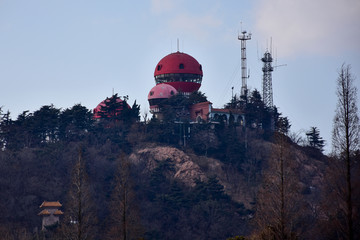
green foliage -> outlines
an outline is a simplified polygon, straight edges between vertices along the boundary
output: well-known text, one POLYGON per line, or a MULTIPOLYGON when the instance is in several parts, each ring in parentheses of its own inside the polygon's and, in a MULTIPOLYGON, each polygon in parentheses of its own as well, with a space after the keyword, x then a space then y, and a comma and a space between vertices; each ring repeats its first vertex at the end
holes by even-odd
POLYGON ((207 96, 206 98, 205 94, 200 91, 196 91, 192 93, 189 96, 188 101, 190 105, 198 103, 205 102, 207 101, 207 96))
POLYGON ((219 185, 219 181, 216 176, 211 176, 207 181, 207 182, 198 181, 196 182, 196 186, 194 189, 193 196, 192 200, 196 202, 212 200, 218 201, 223 200, 228 201, 229 199, 228 195, 226 195, 224 191, 224 187, 220 184, 219 185))
MULTIPOLYGON (((286 118, 280 117, 281 115, 275 106, 271 108, 266 107, 262 99, 260 92, 256 89, 251 92, 249 96, 245 98, 244 96, 240 97, 236 95, 224 106, 227 109, 237 109, 241 110, 245 113, 246 123, 246 127, 250 128, 261 129, 265 130, 264 137, 268 139, 271 134, 275 129, 279 129, 278 124, 285 124, 285 121, 289 120, 286 118)), ((282 127, 282 131, 289 131, 290 125, 288 122, 287 125, 282 127)))
POLYGON ((135 100, 132 106, 131 111, 129 118, 131 119, 131 122, 136 122, 140 121, 140 105, 137 104, 135 100))
MULTIPOLYGON (((10 120, 9 113, 0 115, 0 138, 1 146, 4 151, 0 151, 0 186, 2 190, 0 194, 0 213, 0 223, 16 223, 27 224, 30 230, 38 225, 39 219, 37 215, 38 205, 34 203, 55 199, 64 203, 64 212, 68 206, 64 198, 68 189, 73 158, 79 146, 86 148, 87 171, 89 178, 89 192, 94 196, 92 199, 97 207, 92 210, 99 220, 100 236, 106 233, 110 226, 116 225, 115 220, 109 218, 111 211, 111 198, 115 183, 115 163, 121 153, 131 154, 133 149, 158 145, 172 145, 178 147, 186 134, 187 147, 181 146, 185 152, 212 157, 221 161, 222 174, 220 178, 213 176, 204 181, 198 180, 193 187, 187 186, 173 178, 176 170, 171 160, 157 162, 155 166, 132 165, 130 169, 136 169, 129 176, 134 183, 132 188, 136 194, 136 199, 139 203, 140 222, 144 227, 146 239, 230 239, 236 235, 235 239, 242 239, 241 235, 249 234, 252 229, 249 218, 254 209, 245 209, 244 204, 234 202, 225 192, 223 186, 218 179, 230 184, 227 192, 232 193, 246 189, 243 199, 254 197, 255 190, 261 180, 261 174, 266 156, 266 144, 255 145, 254 142, 261 142, 262 130, 241 127, 235 124, 190 124, 185 121, 187 114, 183 107, 196 103, 206 101, 205 95, 199 92, 186 97, 179 95, 168 100, 167 104, 175 104, 171 107, 163 106, 165 117, 163 122, 153 118, 149 123, 139 122, 139 106, 135 101, 131 109, 127 107, 126 98, 122 104, 123 109, 121 115, 115 115, 112 120, 105 116, 98 121, 94 121, 91 111, 79 104, 61 111, 50 104, 33 113, 26 111, 19 115, 16 120, 10 120), (187 131, 188 127, 192 127, 189 136, 187 131), (238 189, 232 189, 234 181, 238 189), (244 178, 248 181, 245 187, 244 178), (175 123, 174 119, 183 123, 175 123)), ((271 110, 264 108, 259 92, 254 92, 242 103, 243 111, 247 110, 249 122, 267 129, 270 121, 277 125, 276 131, 286 134, 290 127, 289 120, 278 113, 276 108, 271 110)), ((208 176, 212 166, 202 156, 197 163, 208 176)), ((113 98, 106 111, 110 111, 119 107, 113 98)), ((274 129, 268 131, 273 133, 274 129)))
POLYGON ((93 116, 90 110, 80 104, 75 104, 72 108, 68 108, 61 112, 59 122, 59 135, 60 139, 75 140, 79 140, 83 138, 85 134, 93 128, 93 116))
POLYGON ((19 121, 15 121, 11 120, 9 111, 1 116, 0 127, 0 139, 2 148, 13 149, 11 150, 19 149, 23 147, 30 147, 30 141, 29 137, 31 130, 32 132, 31 125, 31 120, 32 122, 31 116, 33 116, 26 113, 29 111, 25 111, 19 115, 19 121))
POLYGON ((163 101, 159 106, 160 107, 164 117, 163 122, 167 124, 176 121, 180 121, 185 122, 189 121, 190 114, 189 109, 190 106, 194 104, 202 102, 206 102, 207 100, 206 96, 202 93, 198 91, 192 93, 188 96, 186 96, 182 94, 177 94, 163 101))
POLYGON ((152 208, 147 208, 143 209, 144 216, 150 216, 150 221, 153 222, 153 228, 146 233, 146 239, 166 239, 170 238, 193 239, 219 239, 230 235, 230 228, 235 231, 238 222, 241 221, 235 213, 244 206, 239 206, 233 203, 229 197, 225 194, 224 189, 215 176, 209 178, 206 182, 197 181, 196 186, 190 191, 185 191, 183 186, 178 181, 168 181, 166 177, 166 173, 174 170, 167 161, 158 163, 158 167, 154 169, 152 173, 149 187, 143 186, 143 187, 152 189, 150 195, 148 196, 152 203, 152 208), (189 231, 184 231, 184 229, 194 229, 189 231), (156 224, 154 224, 157 221, 161 221, 156 224))
POLYGON ((58 139, 58 135, 59 131, 58 127, 59 123, 59 119, 60 109, 55 108, 53 105, 45 105, 40 108, 40 110, 35 111, 33 115, 33 130, 35 134, 35 136, 39 139, 40 143, 53 142, 57 141, 58 139))
POLYGON ((152 171, 150 179, 150 187, 149 189, 151 193, 151 199, 153 199, 157 197, 157 193, 161 192, 165 192, 169 190, 169 186, 166 183, 166 173, 173 171, 173 164, 168 160, 164 160, 166 161, 159 162, 156 168, 152 171))
POLYGON ((320 131, 315 127, 311 127, 311 128, 306 134, 308 141, 308 145, 313 148, 318 149, 318 150, 323 151, 324 145, 325 145, 325 141, 320 136, 320 131))
POLYGON ((291 125, 289 119, 286 117, 282 117, 280 113, 279 116, 276 120, 275 123, 275 127, 276 131, 282 134, 287 135, 289 132, 291 125))
POLYGON ((71 141, 83 139, 86 134, 93 129, 93 121, 91 111, 77 103, 71 108, 61 111, 52 105, 47 105, 43 106, 38 110, 33 113, 29 113, 29 111, 25 111, 19 115, 15 121, 10 119, 9 114, 3 115, 0 124, 0 138, 3 145, 8 149, 19 149, 23 147, 35 147, 57 142, 58 141, 71 141))
POLYGON ((53 105, 45 105, 38 110, 33 113, 29 113, 29 111, 25 111, 19 115, 16 121, 10 120, 10 113, 2 116, 2 120, 0 123, 0 131, 2 144, 9 149, 19 149, 23 147, 31 147, 43 145, 49 143, 53 143, 59 140, 59 119, 60 109, 55 108, 53 105))
POLYGON ((126 102, 121 100, 119 96, 116 93, 109 98, 106 98, 104 101, 105 106, 101 106, 100 111, 98 111, 98 115, 103 119, 105 119, 111 122, 113 122, 121 120, 121 112, 127 108, 127 106, 126 102))
POLYGON ((221 144, 215 128, 213 125, 209 124, 193 124, 191 128, 191 132, 189 140, 189 144, 194 151, 198 154, 201 155, 210 156, 214 154, 214 152, 217 152, 219 147, 221 144))

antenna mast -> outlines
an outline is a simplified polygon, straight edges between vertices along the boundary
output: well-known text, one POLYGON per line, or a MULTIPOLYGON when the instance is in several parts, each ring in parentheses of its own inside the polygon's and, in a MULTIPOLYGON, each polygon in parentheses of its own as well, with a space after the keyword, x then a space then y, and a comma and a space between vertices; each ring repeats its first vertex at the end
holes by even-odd
POLYGON ((264 57, 261 59, 264 64, 262 69, 263 73, 263 81, 262 85, 263 89, 263 99, 265 106, 272 109, 273 107, 273 99, 272 80, 272 73, 273 69, 272 64, 273 59, 271 54, 268 50, 264 53, 264 57))
POLYGON ((251 39, 251 33, 246 34, 248 33, 246 31, 242 31, 242 35, 238 35, 238 40, 242 41, 241 42, 241 65, 242 75, 242 79, 241 96, 247 97, 247 90, 248 92, 247 85, 247 80, 249 76, 247 75, 247 71, 246 52, 246 41, 251 39))

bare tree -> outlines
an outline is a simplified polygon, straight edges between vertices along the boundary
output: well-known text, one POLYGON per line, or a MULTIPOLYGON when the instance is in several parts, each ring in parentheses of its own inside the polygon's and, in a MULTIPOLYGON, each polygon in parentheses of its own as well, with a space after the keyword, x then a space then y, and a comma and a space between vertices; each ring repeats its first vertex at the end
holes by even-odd
POLYGON ((3 240, 29 240, 34 239, 34 234, 29 233, 26 229, 26 228, 14 226, 6 226, 2 225, 1 227, 0 225, 0 238, 3 240))
MULTIPOLYGON (((335 159, 333 165, 335 164, 340 167, 339 171, 344 170, 343 174, 340 175, 346 183, 346 188, 342 191, 345 197, 345 207, 337 206, 343 209, 346 217, 342 223, 342 225, 346 225, 345 232, 347 239, 354 239, 354 227, 353 222, 354 214, 353 203, 354 200, 352 195, 353 191, 352 183, 353 179, 351 169, 353 165, 355 153, 359 148, 359 132, 360 134, 359 119, 357 105, 357 89, 354 85, 355 78, 351 73, 351 69, 350 65, 345 65, 343 64, 339 72, 339 75, 337 81, 337 94, 338 100, 334 122, 333 135, 332 139, 333 145, 333 154, 335 159)), ((337 180, 341 182, 341 178, 337 180)))
POLYGON ((132 179, 131 178, 131 163, 122 155, 119 162, 118 167, 115 178, 116 184, 112 194, 112 197, 110 207, 111 207, 110 212, 111 225, 109 234, 109 238, 112 239, 126 240, 141 239, 142 231, 140 220, 138 206, 137 208, 135 193, 132 179))
POLYGON ((92 202, 87 174, 84 160, 82 154, 82 150, 79 150, 78 157, 73 169, 72 173, 72 177, 71 184, 69 192, 69 198, 66 206, 65 213, 65 217, 64 222, 62 227, 63 239, 74 240, 90 240, 96 238, 96 216, 92 202))
POLYGON ((286 136, 281 133, 276 133, 276 139, 272 154, 268 162, 268 167, 264 172, 264 180, 257 197, 257 201, 255 219, 254 219, 257 226, 257 232, 255 233, 255 237, 261 239, 297 239, 296 226, 300 207, 299 180, 296 172, 297 166, 295 159, 291 152, 291 147, 286 136))

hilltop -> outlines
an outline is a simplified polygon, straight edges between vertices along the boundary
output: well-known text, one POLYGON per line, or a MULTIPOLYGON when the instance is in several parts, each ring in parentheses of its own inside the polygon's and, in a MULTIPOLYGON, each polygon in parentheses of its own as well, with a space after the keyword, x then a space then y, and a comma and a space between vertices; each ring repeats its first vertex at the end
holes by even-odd
MULTIPOLYGON (((337 169, 331 169, 329 163, 336 161, 322 154, 323 143, 316 129, 309 133, 309 144, 300 146, 289 136, 290 121, 275 109, 271 111, 264 106, 258 92, 254 92, 243 110, 246 117, 246 123, 219 120, 207 122, 174 121, 169 116, 177 116, 176 109, 167 108, 167 117, 161 120, 155 118, 140 120, 138 104, 134 103, 132 108, 115 106, 109 103, 128 105, 126 101, 108 101, 109 105, 102 106, 100 114, 94 119, 92 112, 79 104, 63 111, 49 104, 32 113, 25 111, 14 121, 6 114, 2 114, 0 124, 1 149, 0 154, 0 204, 0 232, 9 239, 20 234, 25 239, 42 236, 46 239, 62 238, 75 233, 74 222, 79 225, 81 217, 81 228, 95 239, 112 239, 116 236, 127 234, 133 238, 143 237, 147 239, 229 239, 236 236, 257 237, 269 237, 277 233, 277 224, 269 226, 269 222, 276 222, 280 213, 286 221, 287 231, 292 237, 326 239, 335 233, 330 227, 334 207, 328 196, 332 190, 337 169), (45 226, 46 231, 41 231, 42 226, 39 206, 44 201, 58 201, 62 203, 63 215, 57 225, 45 226), (110 109, 120 109, 120 114, 110 109)), ((185 102, 182 96, 176 96, 170 100, 178 103, 185 102)), ((230 104, 243 106, 241 100, 234 99, 230 104)), ((353 176, 358 176, 359 167, 355 163, 353 176)), ((358 192, 354 192, 355 197, 359 196, 358 192)), ((355 156, 359 160, 360 153, 355 156)))
MULTIPOLYGON (((117 166, 126 159, 131 164, 131 177, 135 194, 134 203, 139 210, 138 215, 146 239, 164 239, 174 236, 184 239, 223 239, 237 235, 249 235, 254 227, 252 223, 256 209, 257 194, 264 179, 263 173, 271 163, 272 151, 279 146, 272 141, 264 140, 259 129, 247 130, 247 148, 244 144, 243 130, 236 128, 234 132, 227 126, 218 126, 213 129, 206 125, 200 125, 198 130, 194 129, 186 147, 170 141, 173 137, 158 132, 167 130, 162 126, 156 129, 157 123, 135 123, 125 132, 122 124, 111 128, 94 125, 93 130, 75 135, 81 139, 73 139, 73 135, 69 135, 70 139, 64 139, 52 142, 41 143, 36 146, 27 146, 11 149, 7 148, 0 152, 1 165, 0 169, 1 177, 0 209, 2 213, 0 220, 3 229, 26 229, 29 233, 35 228, 41 228, 41 219, 38 215, 40 204, 45 200, 58 200, 63 203, 63 212, 67 212, 73 169, 77 159, 79 149, 83 152, 91 198, 87 200, 93 203, 93 212, 98 218, 97 231, 99 235, 106 235, 113 224, 110 217, 111 213, 112 195, 116 182, 117 166), (204 143, 209 144, 208 138, 203 139, 199 138, 203 131, 211 132, 212 144, 204 148, 204 143)), ((317 150, 315 159, 305 148, 292 144, 289 139, 291 150, 294 154, 294 159, 300 167, 295 171, 299 177, 300 191, 305 200, 312 204, 318 204, 320 199, 317 195, 324 174, 327 157, 317 150)))

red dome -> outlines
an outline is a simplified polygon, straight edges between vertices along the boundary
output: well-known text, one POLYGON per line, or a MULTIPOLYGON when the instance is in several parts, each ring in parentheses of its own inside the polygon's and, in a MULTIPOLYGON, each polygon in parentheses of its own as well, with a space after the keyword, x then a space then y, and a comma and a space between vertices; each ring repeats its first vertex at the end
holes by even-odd
POLYGON ((175 81, 177 82, 167 82, 166 84, 173 86, 176 89, 180 92, 185 93, 191 93, 198 90, 202 84, 194 82, 189 82, 183 83, 185 82, 181 82, 175 81))
MULTIPOLYGON (((101 114, 99 113, 104 112, 101 109, 106 106, 105 101, 110 102, 110 99, 108 98, 106 99, 97 105, 97 107, 93 109, 93 113, 94 113, 93 117, 96 119, 97 119, 101 118, 101 114)), ((115 110, 117 111, 109 114, 118 115, 122 113, 123 107, 121 106, 115 110)), ((119 103, 123 102, 124 101, 117 97, 116 102, 119 103)), ((127 108, 130 109, 132 108, 127 104, 127 108)), ((108 117, 110 117, 109 115, 108 117)))
POLYGON ((194 58, 188 54, 179 52, 175 52, 168 55, 161 59, 157 65, 155 69, 154 76, 161 75, 159 74, 180 73, 195 74, 203 76, 202 67, 200 63, 194 58))
POLYGON ((160 60, 155 69, 154 75, 156 84, 160 84, 165 83, 170 85, 174 87, 177 91, 185 94, 189 94, 199 89, 201 85, 203 74, 202 67, 195 58, 189 55, 184 53, 176 52, 177 53, 172 53, 166 56, 160 60))
POLYGON ((166 99, 171 97, 177 94, 178 93, 176 89, 172 86, 171 85, 162 83, 157 85, 151 89, 148 95, 148 100, 155 99, 166 99))
POLYGON ((177 94, 178 92, 173 86, 163 83, 157 85, 151 89, 148 95, 148 99, 150 107, 150 112, 153 113, 159 112, 160 110, 159 106, 160 106, 165 103, 163 102, 167 99, 177 94))

